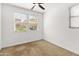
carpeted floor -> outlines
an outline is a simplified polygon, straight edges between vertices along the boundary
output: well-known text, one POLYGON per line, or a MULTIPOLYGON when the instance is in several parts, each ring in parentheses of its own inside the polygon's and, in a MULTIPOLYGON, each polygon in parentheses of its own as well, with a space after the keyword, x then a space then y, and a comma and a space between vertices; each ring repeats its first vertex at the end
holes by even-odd
POLYGON ((0 51, 0 55, 3 56, 77 56, 77 54, 71 52, 62 48, 48 42, 44 40, 40 40, 36 41, 28 43, 15 46, 6 48, 4 48, 1 50, 0 51))

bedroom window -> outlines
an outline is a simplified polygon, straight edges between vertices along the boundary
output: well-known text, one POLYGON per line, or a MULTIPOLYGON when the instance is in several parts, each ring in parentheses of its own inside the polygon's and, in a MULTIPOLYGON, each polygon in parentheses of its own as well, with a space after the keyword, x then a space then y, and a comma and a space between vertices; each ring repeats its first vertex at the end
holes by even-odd
POLYGON ((79 28, 79 5, 77 5, 70 8, 70 23, 69 21, 70 24, 70 28, 79 28))
POLYGON ((32 30, 37 30, 38 20, 36 16, 23 14, 21 13, 15 13, 14 16, 15 23, 15 27, 14 28, 15 32, 25 32, 29 30, 34 31, 32 30))

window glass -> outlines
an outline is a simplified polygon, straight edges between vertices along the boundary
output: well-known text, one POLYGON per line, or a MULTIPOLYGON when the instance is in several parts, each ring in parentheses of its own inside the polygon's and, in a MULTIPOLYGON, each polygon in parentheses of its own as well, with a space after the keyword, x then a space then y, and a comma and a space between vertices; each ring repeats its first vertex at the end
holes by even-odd
POLYGON ((38 20, 35 16, 29 15, 29 29, 32 30, 37 30, 38 20))
POLYGON ((16 13, 14 14, 15 24, 15 31, 18 32, 26 32, 27 30, 28 24, 28 20, 27 22, 28 18, 27 20, 27 15, 20 13, 16 13))

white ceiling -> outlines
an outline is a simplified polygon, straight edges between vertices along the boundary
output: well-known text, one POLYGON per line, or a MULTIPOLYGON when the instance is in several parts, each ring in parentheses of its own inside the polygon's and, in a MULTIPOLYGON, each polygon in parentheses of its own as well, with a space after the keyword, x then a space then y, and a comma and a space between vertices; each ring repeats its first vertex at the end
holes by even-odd
MULTIPOLYGON (((45 3, 41 5, 46 9, 44 10, 43 11, 40 7, 36 6, 33 10, 34 11, 41 12, 42 13, 47 11, 51 9, 52 8, 56 8, 57 5, 59 7, 63 5, 65 6, 65 5, 69 7, 75 4, 71 3, 45 3)), ((11 3, 9 4, 17 6, 27 9, 31 9, 33 7, 33 3, 11 3)))
MULTIPOLYGON (((33 5, 32 3, 11 3, 11 5, 13 5, 18 6, 23 8, 30 9, 34 6, 33 5)), ((33 10, 39 12, 45 12, 46 10, 42 10, 40 7, 36 6, 35 7, 33 10)), ((42 6, 46 9, 46 4, 42 4, 42 6)))

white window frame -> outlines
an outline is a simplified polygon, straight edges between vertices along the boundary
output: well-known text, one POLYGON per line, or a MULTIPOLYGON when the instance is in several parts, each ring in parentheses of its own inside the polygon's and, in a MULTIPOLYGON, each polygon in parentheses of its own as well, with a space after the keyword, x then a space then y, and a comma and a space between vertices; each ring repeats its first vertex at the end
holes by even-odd
POLYGON ((74 5, 70 7, 69 10, 69 28, 79 28, 79 25, 73 25, 75 24, 79 24, 78 20, 74 19, 76 20, 73 22, 73 18, 75 18, 79 17, 79 12, 77 16, 75 13, 73 17, 72 14, 72 9, 76 7, 78 7, 78 8, 79 11, 79 7, 77 6, 79 6, 79 5, 78 5, 74 5))

